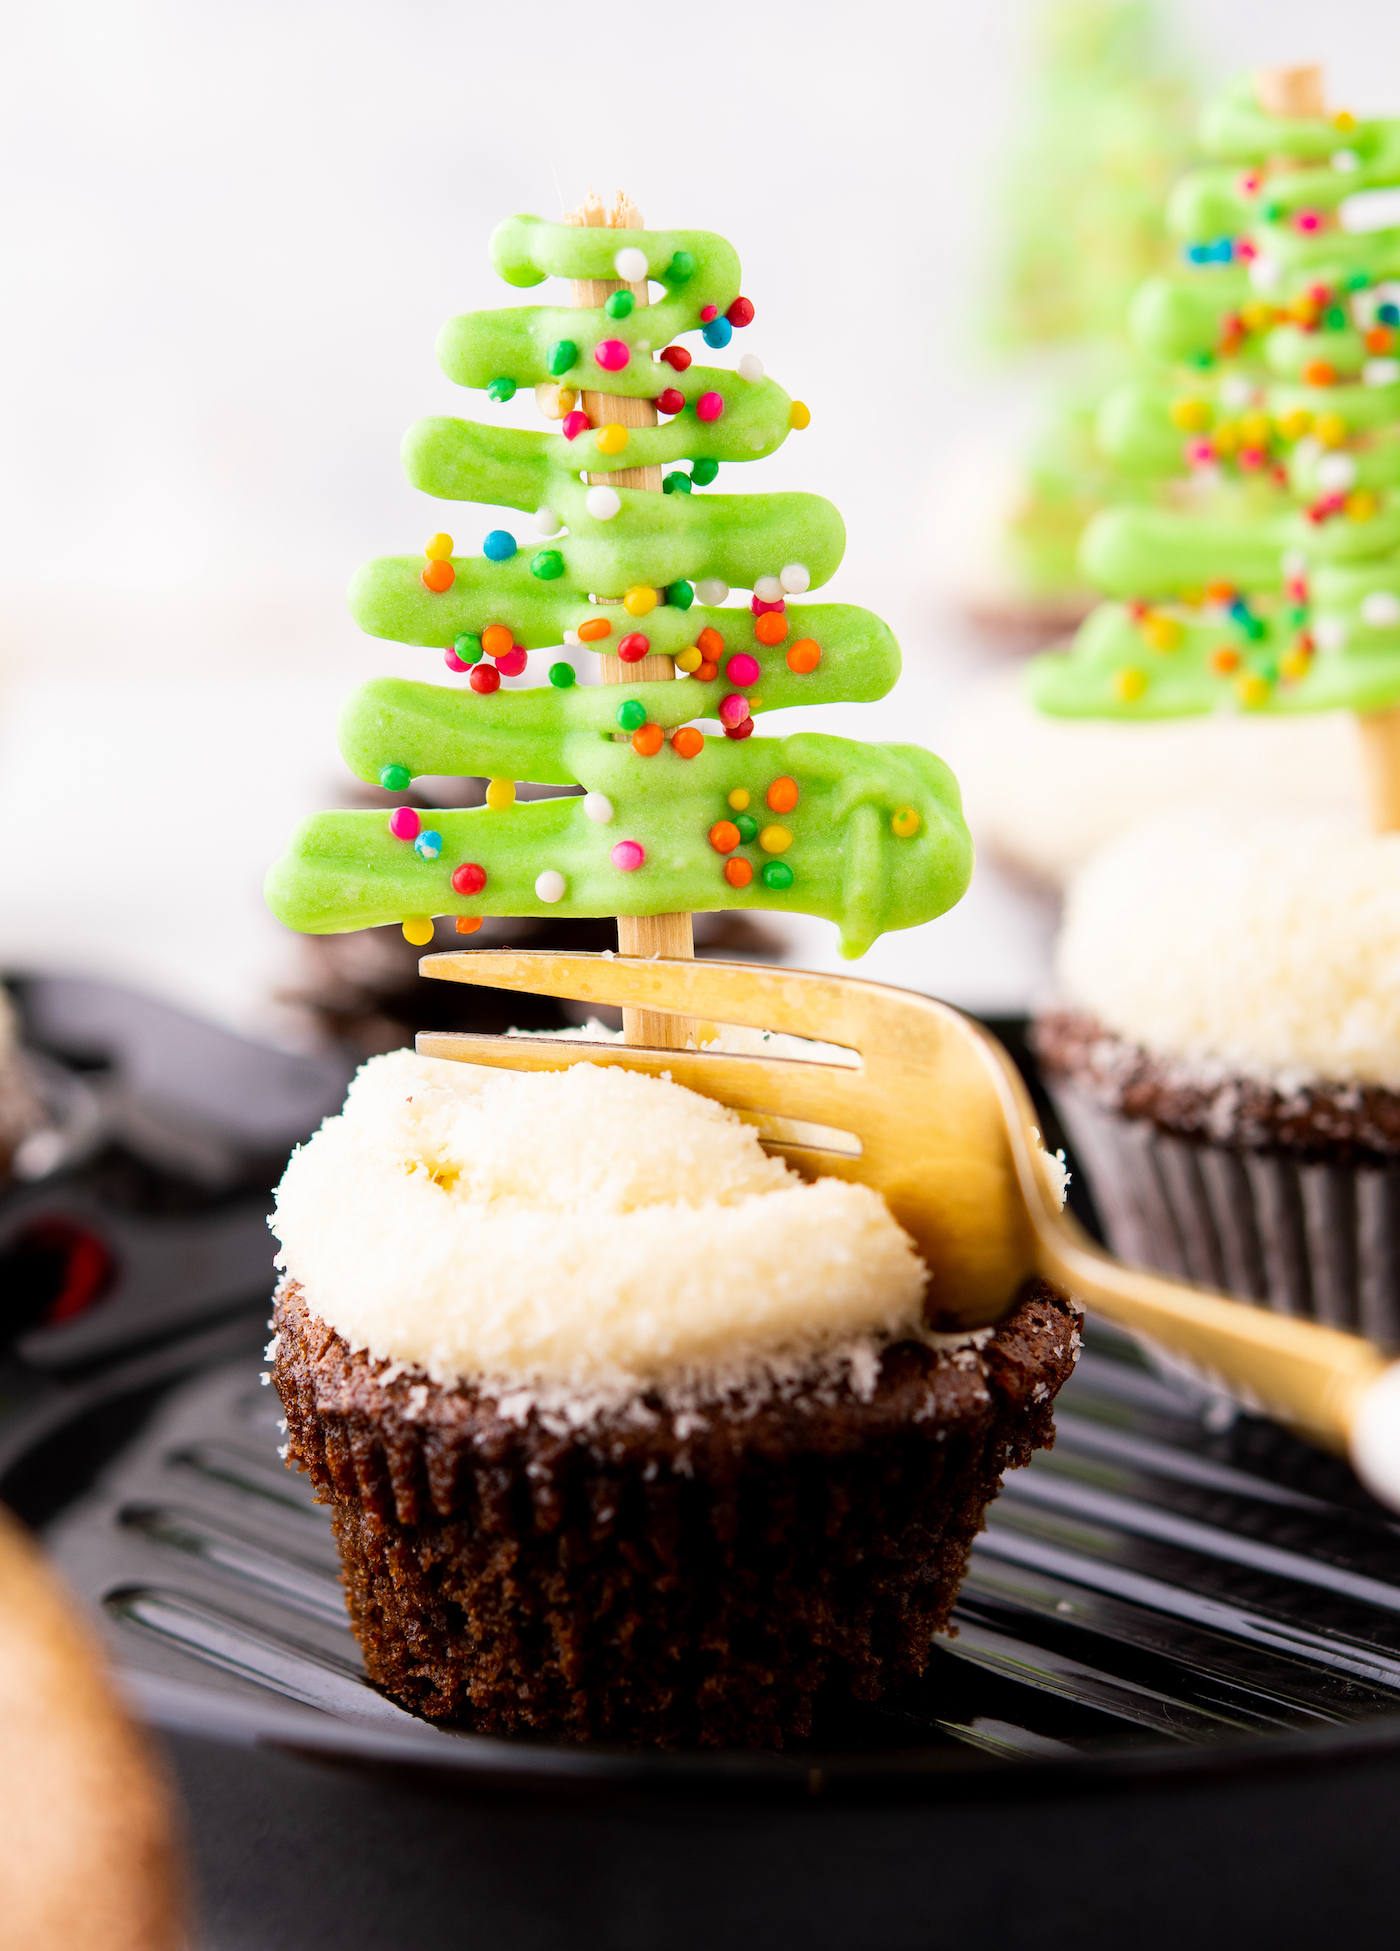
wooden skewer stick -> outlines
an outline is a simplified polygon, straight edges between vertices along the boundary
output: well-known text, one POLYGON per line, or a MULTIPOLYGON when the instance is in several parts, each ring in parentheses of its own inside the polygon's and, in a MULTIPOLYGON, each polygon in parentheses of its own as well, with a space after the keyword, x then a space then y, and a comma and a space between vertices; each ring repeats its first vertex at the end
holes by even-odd
MULTIPOLYGON (((655 916, 617 916, 619 952, 629 956, 692 959, 694 954, 692 923, 688 912, 655 916)), ((682 1049, 696 1032, 693 1021, 656 1011, 624 1009, 624 1033, 627 1044, 682 1049)), ((657 424, 656 408, 650 400, 584 389, 582 405, 594 429, 608 423, 636 429, 657 424)), ((571 225, 635 230, 644 227, 641 215, 626 193, 620 193, 610 214, 592 190, 583 204, 564 218, 571 225)), ((654 654, 629 665, 613 654, 600 657, 602 682, 612 684, 674 680, 676 667, 669 656, 654 654)), ((657 464, 588 475, 590 484, 605 484, 620 488, 662 492, 662 470, 657 464)), ((600 308, 612 292, 622 288, 621 280, 573 280, 573 305, 578 308, 600 308)), ((647 281, 628 285, 639 308, 650 303, 647 281)))
MULTIPOLYGON (((1373 829, 1380 832, 1400 831, 1400 706, 1376 713, 1357 715, 1368 809, 1373 829)), ((1297 68, 1262 70, 1255 75, 1256 94, 1263 111, 1278 118, 1323 118, 1327 114, 1322 71, 1317 65, 1297 68)))

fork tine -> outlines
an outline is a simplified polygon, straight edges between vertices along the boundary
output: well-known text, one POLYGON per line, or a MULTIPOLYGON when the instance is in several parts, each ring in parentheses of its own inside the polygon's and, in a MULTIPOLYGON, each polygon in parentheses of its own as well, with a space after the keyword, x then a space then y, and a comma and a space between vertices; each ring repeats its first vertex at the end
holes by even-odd
POLYGON ((418 967, 425 976, 609 1005, 671 1012, 820 1039, 865 1051, 900 1041, 919 1020, 946 1007, 903 991, 856 979, 740 963, 640 958, 548 951, 479 950, 423 956, 418 967))
POLYGON ((666 1073, 676 1082, 737 1110, 764 1111, 791 1119, 849 1130, 861 1114, 865 1092, 861 1073, 843 1065, 707 1051, 681 1051, 538 1037, 504 1037, 444 1032, 419 1032, 415 1043, 419 1054, 499 1068, 534 1071, 555 1070, 581 1062, 607 1064, 656 1076, 666 1073))

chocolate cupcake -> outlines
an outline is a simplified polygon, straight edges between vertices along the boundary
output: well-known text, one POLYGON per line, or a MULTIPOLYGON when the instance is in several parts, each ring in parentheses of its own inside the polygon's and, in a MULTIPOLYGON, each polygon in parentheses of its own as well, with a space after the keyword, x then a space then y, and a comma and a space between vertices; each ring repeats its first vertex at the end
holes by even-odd
POLYGON ((798 1181, 731 1112, 670 1083, 594 1065, 525 1076, 391 1054, 364 1066, 344 1111, 293 1158, 277 1200, 286 1278, 278 1296, 272 1372, 286 1409, 289 1453, 332 1509, 352 1619, 372 1679, 413 1712, 477 1731, 675 1745, 775 1746, 806 1735, 820 1690, 868 1699, 924 1668, 1003 1470, 1052 1440, 1051 1405, 1079 1346, 1072 1304, 1036 1283, 997 1330, 938 1337, 922 1325, 926 1271, 877 1195, 859 1184, 798 1181))
POLYGON ((1271 817, 1242 822, 1197 809, 1157 820, 1129 834, 1086 867, 1071 888, 1058 955, 1061 1006, 1041 1012, 1033 1032, 1039 1060, 1113 1249, 1125 1258, 1226 1289, 1256 1304, 1361 1332, 1388 1347, 1400 1347, 1400 834, 1370 834, 1341 820, 1271 817))

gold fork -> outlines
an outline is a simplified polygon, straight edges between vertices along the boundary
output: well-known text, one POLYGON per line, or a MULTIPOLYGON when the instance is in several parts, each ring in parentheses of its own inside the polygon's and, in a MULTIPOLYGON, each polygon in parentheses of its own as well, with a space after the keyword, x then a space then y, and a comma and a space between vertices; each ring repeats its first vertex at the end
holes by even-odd
POLYGON ((760 1126, 765 1144, 806 1177, 826 1175, 861 1181, 879 1190, 931 1269, 929 1316, 938 1327, 972 1330, 1005 1315, 1027 1277, 1040 1274, 1110 1320, 1188 1358, 1245 1400, 1328 1448, 1345 1451, 1373 1492, 1400 1509, 1400 1368, 1359 1336, 1250 1307, 1225 1295, 1122 1263, 1098 1248, 1064 1211, 1021 1077, 997 1041, 954 1008, 924 996, 862 980, 756 965, 536 951, 480 951, 425 956, 419 966, 425 976, 788 1033, 853 1051, 857 1064, 698 1049, 681 1051, 575 1040, 422 1032, 416 1046, 425 1055, 518 1070, 552 1070, 580 1062, 611 1064, 672 1079, 733 1108, 760 1126))

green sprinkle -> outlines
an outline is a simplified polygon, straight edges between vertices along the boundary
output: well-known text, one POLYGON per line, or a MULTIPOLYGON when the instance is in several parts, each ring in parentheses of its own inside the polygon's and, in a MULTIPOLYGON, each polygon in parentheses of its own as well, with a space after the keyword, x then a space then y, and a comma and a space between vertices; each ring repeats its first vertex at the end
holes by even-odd
POLYGON ((551 581, 563 575, 565 567, 564 560, 561 553, 554 549, 544 549, 534 553, 529 565, 531 574, 544 581, 551 581))
POLYGON ((406 790, 411 782, 411 775, 408 768, 400 764, 391 763, 382 768, 379 775, 379 783, 386 791, 399 792, 406 790))
POLYGON ((576 683, 576 673, 572 664, 566 661, 559 661, 550 666, 548 674, 550 684, 554 687, 562 690, 570 688, 576 683))
POLYGON ((1371 282, 1368 272, 1358 270, 1350 273, 1344 281, 1344 289, 1355 291, 1365 289, 1371 282))
POLYGON ((616 721, 623 730, 629 732, 636 731, 647 722, 647 708, 637 699, 628 699, 619 706, 616 713, 616 721))
POLYGON ((488 397, 498 403, 508 402, 514 397, 516 390, 516 382, 508 376, 494 378, 487 386, 488 397))
POLYGON ((691 477, 696 485, 707 486, 716 479, 719 469, 719 463, 712 459, 699 459, 692 464, 691 477))
POLYGON ((550 374, 557 378, 565 374, 578 362, 578 346, 574 341, 562 340, 552 345, 548 353, 547 362, 550 374))
POLYGON ((460 634, 454 641, 453 650, 461 662, 471 665, 479 663, 483 655, 483 648, 479 636, 468 633, 460 634))
POLYGON ((671 493, 680 492, 688 494, 692 491, 692 483, 689 476, 678 471, 673 471, 663 478, 662 488, 664 493, 671 493))
POLYGON ((1270 202, 1264 206, 1262 214, 1265 221, 1271 223, 1279 222, 1283 215, 1283 206, 1277 202, 1270 202))
POLYGON ((1328 330, 1342 330, 1346 328, 1348 322, 1344 310, 1338 306, 1331 306, 1324 315, 1324 324, 1328 330))
POLYGON ((767 888, 776 891, 783 891, 792 887, 794 880, 793 870, 783 861, 770 861, 762 868, 760 877, 767 888))
POLYGON ((743 844, 750 844, 756 839, 758 832, 757 822, 753 816, 746 812, 740 812, 734 816, 734 823, 738 830, 743 844))
POLYGON ((619 289, 608 296, 604 308, 606 313, 611 319, 619 320, 628 317, 635 308, 635 297, 629 290, 619 289))
POLYGON ((668 283, 685 283, 693 275, 695 268, 695 260, 692 254, 683 250, 678 250, 673 256, 663 275, 664 281, 668 283))
POLYGON ((669 586, 665 590, 665 601, 668 605, 684 611, 689 609, 694 601, 694 589, 690 583, 682 581, 669 586))

